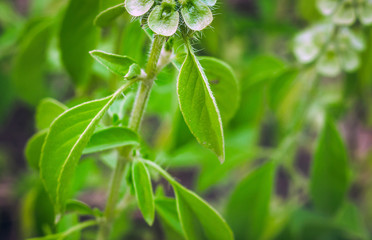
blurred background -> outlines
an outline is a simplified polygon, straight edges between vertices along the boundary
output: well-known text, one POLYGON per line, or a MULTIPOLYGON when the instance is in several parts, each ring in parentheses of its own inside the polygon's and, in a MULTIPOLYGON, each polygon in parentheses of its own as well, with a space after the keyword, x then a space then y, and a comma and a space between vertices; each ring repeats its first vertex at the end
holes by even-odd
MULTIPOLYGON (((198 145, 187 128, 177 107, 175 88, 176 71, 170 66, 161 73, 152 93, 142 129, 148 146, 147 155, 157 159, 183 184, 205 198, 224 215, 229 215, 229 196, 239 183, 258 166, 269 159, 280 161, 272 187, 258 178, 252 185, 257 186, 257 192, 268 190, 274 192, 265 205, 260 199, 251 199, 241 211, 257 212, 257 222, 263 221, 264 226, 255 228, 256 235, 236 239, 371 239, 372 227, 372 55, 372 27, 353 26, 366 44, 358 56, 360 60, 358 69, 328 77, 318 73, 313 63, 302 65, 293 52, 296 36, 315 24, 325 21, 316 6, 316 0, 219 0, 214 10, 215 18, 212 26, 204 31, 195 47, 199 54, 219 58, 231 65, 240 84, 241 94, 240 103, 235 115, 225 127, 227 161, 221 166, 212 153, 198 145), (348 159, 347 170, 349 178, 346 196, 337 212, 329 216, 314 209, 309 192, 311 168, 318 136, 326 115, 331 115, 335 121, 347 150, 348 159)), ((48 97, 56 99, 70 107, 86 100, 106 96, 121 82, 91 59, 87 51, 70 58, 72 64, 86 63, 82 69, 74 70, 61 59, 60 38, 67 37, 60 28, 68 0, 0 0, 0 239, 12 239, 40 236, 54 229, 50 203, 39 181, 37 171, 28 165, 25 155, 26 143, 35 132, 35 112, 40 101, 48 97)), ((143 64, 146 60, 149 40, 136 21, 126 13, 104 28, 94 27, 90 18, 90 32, 74 32, 76 40, 80 34, 91 34, 95 39, 86 44, 87 50, 99 49, 131 56, 143 64)), ((113 152, 84 157, 78 168, 80 179, 76 183, 76 197, 93 207, 103 208, 113 152)), ((183 239, 169 232, 159 218, 152 229, 147 226, 139 212, 132 208, 120 216, 120 226, 116 226, 113 239, 183 239)), ((100 11, 121 2, 111 0, 101 2, 100 11)), ((86 232, 82 239, 94 239, 93 233, 86 232)), ((333 177, 331 172, 323 178, 331 183, 333 177)), ((111 121, 115 114, 109 113, 105 121, 111 121)), ((119 116, 124 123, 128 116, 119 116)), ((335 182, 334 188, 344 187, 335 182)))

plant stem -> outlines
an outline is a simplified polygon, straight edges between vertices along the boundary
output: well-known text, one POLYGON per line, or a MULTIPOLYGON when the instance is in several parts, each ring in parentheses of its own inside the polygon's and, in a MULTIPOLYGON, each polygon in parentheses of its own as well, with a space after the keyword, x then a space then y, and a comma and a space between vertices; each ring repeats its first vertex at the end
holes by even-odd
POLYGON ((164 37, 156 35, 153 42, 151 51, 147 65, 145 70, 147 75, 145 79, 141 82, 139 87, 129 123, 129 128, 136 132, 138 131, 142 120, 143 115, 150 93, 157 71, 157 67, 161 52, 164 41, 164 37))
MULTIPOLYGON (((161 52, 165 40, 163 36, 155 35, 152 46, 148 62, 145 70, 146 76, 141 82, 137 94, 133 109, 130 117, 129 126, 128 126, 132 131, 138 132, 153 83, 158 71, 157 67, 161 52)), ((124 176, 125 168, 126 164, 131 158, 130 154, 132 150, 132 147, 125 147, 119 150, 120 156, 117 163, 112 179, 103 219, 97 236, 97 240, 105 240, 109 239, 110 234, 113 222, 115 218, 116 206, 118 201, 120 185, 124 176)))
POLYGON ((99 240, 104 240, 108 239, 111 231, 111 226, 113 222, 115 216, 115 212, 116 204, 118 200, 119 196, 119 190, 123 177, 126 164, 127 161, 123 158, 119 158, 117 162, 115 170, 113 175, 109 192, 109 195, 106 203, 106 207, 104 213, 104 221, 100 226, 100 227, 97 238, 99 240))

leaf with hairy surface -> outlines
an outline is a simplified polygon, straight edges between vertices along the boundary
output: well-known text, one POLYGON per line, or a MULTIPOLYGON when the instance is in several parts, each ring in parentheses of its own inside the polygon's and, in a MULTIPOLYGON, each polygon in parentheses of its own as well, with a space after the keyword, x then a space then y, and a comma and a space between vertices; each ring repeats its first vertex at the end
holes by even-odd
POLYGON ((51 198, 55 206, 56 214, 63 212, 67 199, 68 201, 71 184, 77 164, 84 149, 93 133, 94 129, 110 106, 121 93, 124 90, 133 83, 129 82, 109 97, 84 103, 66 111, 53 122, 44 143, 41 156, 40 167, 40 175, 45 187, 51 198))
POLYGON ((224 138, 222 125, 222 121, 218 107, 207 78, 199 62, 190 48, 188 54, 183 64, 179 74, 177 87, 180 109, 189 128, 200 144, 214 152, 219 158, 220 162, 224 162, 225 155, 224 138))

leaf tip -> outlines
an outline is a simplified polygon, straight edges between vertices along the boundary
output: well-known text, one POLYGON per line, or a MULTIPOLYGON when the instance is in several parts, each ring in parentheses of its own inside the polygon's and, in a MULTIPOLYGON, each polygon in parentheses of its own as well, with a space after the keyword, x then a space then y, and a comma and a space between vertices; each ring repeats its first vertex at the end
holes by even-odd
POLYGON ((154 221, 154 215, 153 214, 150 216, 144 217, 144 219, 149 226, 151 227, 153 225, 154 221))
POLYGON ((221 164, 223 164, 225 160, 225 155, 223 154, 224 155, 219 155, 218 158, 221 164))
POLYGON ((55 224, 59 224, 58 223, 61 219, 62 216, 61 213, 57 213, 59 214, 56 214, 54 221, 55 224))
POLYGON ((93 50, 89 51, 89 54, 94 57, 94 55, 97 51, 98 53, 98 50, 93 50))

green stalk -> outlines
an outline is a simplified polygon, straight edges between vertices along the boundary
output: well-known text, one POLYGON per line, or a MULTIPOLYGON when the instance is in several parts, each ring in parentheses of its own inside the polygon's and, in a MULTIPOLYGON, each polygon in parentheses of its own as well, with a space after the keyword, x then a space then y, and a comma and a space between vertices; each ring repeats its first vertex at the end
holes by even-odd
POLYGON ((129 123, 129 128, 136 132, 137 132, 140 126, 145 108, 146 108, 147 103, 152 86, 157 73, 157 66, 160 56, 163 44, 165 39, 162 36, 156 35, 154 39, 151 51, 147 65, 145 70, 147 75, 145 79, 141 82, 138 90, 137 95, 131 115, 129 123))
MULTIPOLYGON (((154 38, 150 54, 145 71, 147 76, 140 83, 133 109, 131 115, 128 127, 133 131, 138 132, 146 106, 154 80, 158 71, 158 63, 163 45, 165 40, 163 36, 156 35, 154 38)), ((123 147, 125 148, 119 149, 120 155, 113 175, 104 213, 104 217, 99 229, 97 240, 105 240, 109 239, 110 234, 113 222, 114 222, 117 202, 119 197, 119 189, 124 175, 126 163, 130 161, 132 149, 132 147, 123 147)))

